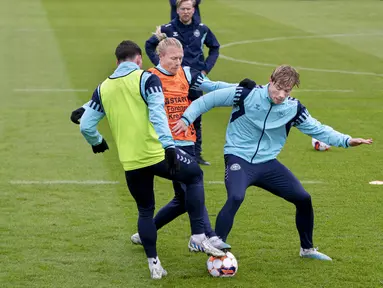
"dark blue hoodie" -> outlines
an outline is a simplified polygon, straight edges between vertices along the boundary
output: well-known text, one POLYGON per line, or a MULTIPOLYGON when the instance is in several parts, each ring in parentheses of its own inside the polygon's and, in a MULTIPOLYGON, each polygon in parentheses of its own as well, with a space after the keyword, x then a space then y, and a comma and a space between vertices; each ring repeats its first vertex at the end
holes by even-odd
MULTIPOLYGON (((167 24, 161 26, 161 32, 166 34, 167 36, 177 38, 182 43, 184 51, 184 56, 182 64, 184 66, 189 66, 197 70, 209 72, 215 64, 219 55, 219 49, 220 45, 215 36, 207 26, 193 19, 192 23, 188 25, 184 25, 177 17, 167 24), (208 57, 205 60, 203 52, 203 46, 206 45, 209 49, 208 57)), ((146 41, 145 47, 146 53, 154 65, 159 65, 159 58, 155 51, 159 41, 154 35, 146 41)))

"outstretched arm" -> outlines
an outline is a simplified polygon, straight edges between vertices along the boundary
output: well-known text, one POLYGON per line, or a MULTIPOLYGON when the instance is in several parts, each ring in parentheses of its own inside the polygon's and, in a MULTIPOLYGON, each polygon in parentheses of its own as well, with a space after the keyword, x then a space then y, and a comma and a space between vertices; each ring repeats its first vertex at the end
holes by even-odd
POLYGON ((238 83, 233 84, 220 81, 212 81, 205 75, 201 72, 188 66, 183 67, 186 76, 190 85, 190 89, 192 90, 196 90, 206 92, 210 92, 221 89, 232 87, 234 87, 238 85, 238 83))
POLYGON ((358 146, 362 144, 371 144, 373 143, 372 139, 354 138, 348 135, 339 132, 335 130, 331 127, 323 124, 311 116, 305 107, 299 102, 298 105, 298 112, 293 123, 292 124, 296 127, 302 132, 323 142, 327 144, 332 146, 348 148, 350 146, 358 146))

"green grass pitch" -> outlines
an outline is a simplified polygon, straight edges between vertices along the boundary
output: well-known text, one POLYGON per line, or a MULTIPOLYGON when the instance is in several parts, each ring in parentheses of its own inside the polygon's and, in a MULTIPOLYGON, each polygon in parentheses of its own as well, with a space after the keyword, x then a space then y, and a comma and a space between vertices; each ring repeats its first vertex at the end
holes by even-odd
MULTIPOLYGON (((299 68, 302 85, 292 95, 300 99, 314 117, 342 132, 358 137, 373 138, 375 144, 352 149, 333 148, 327 152, 316 152, 311 146, 311 139, 294 129, 278 159, 296 174, 312 196, 315 214, 314 244, 334 259, 331 263, 302 259, 298 256, 299 240, 294 221, 295 210, 292 205, 260 189, 250 188, 236 217, 234 227, 228 239, 239 262, 239 272, 233 279, 214 279, 207 274, 205 255, 188 253, 187 244, 190 231, 187 216, 183 216, 159 231, 158 236, 159 257, 170 275, 159 282, 151 281, 143 249, 130 243, 130 235, 136 232, 137 213, 135 204, 126 187, 123 173, 107 123, 103 121, 99 128, 112 149, 102 155, 94 155, 76 127, 69 120, 70 112, 89 99, 94 88, 115 69, 114 49, 122 39, 131 39, 143 46, 157 25, 168 23, 170 13, 167 0, 0 0, 0 137, 0 233, 0 287, 19 287, 271 287, 383 287, 383 186, 368 185, 369 181, 383 180, 383 7, 381 1, 369 0, 322 1, 226 0, 205 0, 201 6, 202 19, 213 31, 222 45, 220 57, 209 78, 235 83, 248 76, 260 83, 266 83, 274 65, 287 63, 299 68), (112 183, 87 185, 78 183, 87 180, 104 180, 112 183)), ((223 149, 225 128, 230 113, 228 109, 218 108, 204 115, 203 126, 204 157, 213 164, 204 168, 206 184, 206 202, 213 225, 226 197, 223 181, 223 149)), ((173 197, 170 181, 156 180, 157 209, 173 197)), ((145 55, 145 69, 152 66, 145 55)))

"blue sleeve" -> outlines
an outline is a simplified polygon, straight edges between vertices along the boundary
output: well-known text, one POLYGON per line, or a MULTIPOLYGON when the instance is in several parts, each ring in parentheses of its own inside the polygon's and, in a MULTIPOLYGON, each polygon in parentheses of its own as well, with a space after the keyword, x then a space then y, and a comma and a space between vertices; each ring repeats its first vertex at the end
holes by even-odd
POLYGON ((162 85, 160 80, 158 76, 145 71, 142 76, 141 85, 141 93, 148 106, 149 114, 149 120, 153 125, 155 130, 164 149, 175 146, 174 142, 169 126, 168 121, 165 110, 164 103, 164 96, 162 90, 162 85))
POLYGON ((170 0, 171 11, 170 16, 170 20, 172 20, 178 16, 177 11, 176 4, 176 0, 170 0))
POLYGON ((298 102, 298 111, 295 122, 292 124, 296 127, 302 132, 327 144, 332 146, 348 148, 349 146, 349 141, 351 138, 351 136, 343 134, 333 129, 332 127, 322 124, 317 120, 310 115, 305 106, 298 102))
POLYGON ((233 104, 233 100, 236 94, 236 87, 227 88, 208 93, 199 98, 191 103, 191 105, 187 108, 182 117, 183 121, 188 125, 194 122, 197 117, 204 113, 205 113, 215 107, 219 107, 232 106, 233 104))
POLYGON ((90 145, 97 145, 101 143, 103 138, 101 134, 98 132, 97 127, 98 123, 102 120, 105 115, 99 94, 99 85, 95 90, 90 101, 82 106, 85 110, 85 111, 81 118, 80 125, 80 130, 82 134, 86 140, 90 145))
POLYGON ((239 84, 232 84, 220 81, 212 81, 205 75, 199 71, 188 66, 184 66, 186 67, 183 67, 186 76, 190 85, 190 89, 195 90, 206 92, 210 92, 221 89, 237 86, 239 84))
POLYGON ((159 42, 157 38, 154 35, 148 39, 145 44, 145 50, 148 57, 152 63, 156 66, 159 64, 159 58, 157 54, 156 53, 156 47, 158 46, 159 42))
POLYGON ((215 64, 218 58, 219 54, 219 49, 220 45, 214 34, 212 33, 210 29, 208 29, 204 43, 209 49, 208 56, 205 61, 205 68, 204 70, 208 73, 209 73, 215 64))

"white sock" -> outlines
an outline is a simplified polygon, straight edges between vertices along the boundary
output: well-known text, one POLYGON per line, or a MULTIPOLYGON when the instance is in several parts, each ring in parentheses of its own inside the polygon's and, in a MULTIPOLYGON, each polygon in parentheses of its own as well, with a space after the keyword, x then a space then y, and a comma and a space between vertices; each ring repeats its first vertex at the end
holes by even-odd
POLYGON ((203 233, 201 234, 193 234, 192 237, 197 241, 201 242, 206 239, 206 235, 203 233))
POLYGON ((152 266, 160 263, 160 261, 157 255, 155 258, 151 257, 147 258, 148 260, 149 266, 152 266))

